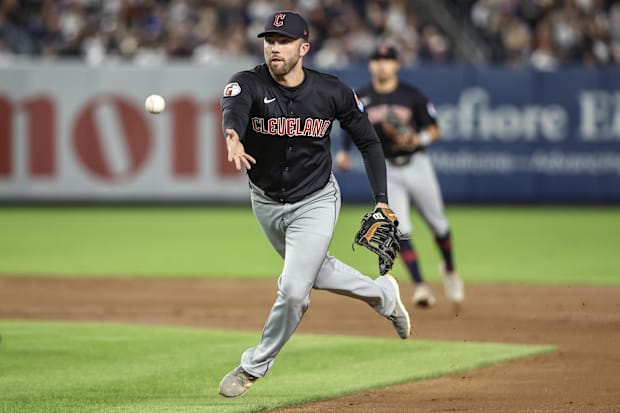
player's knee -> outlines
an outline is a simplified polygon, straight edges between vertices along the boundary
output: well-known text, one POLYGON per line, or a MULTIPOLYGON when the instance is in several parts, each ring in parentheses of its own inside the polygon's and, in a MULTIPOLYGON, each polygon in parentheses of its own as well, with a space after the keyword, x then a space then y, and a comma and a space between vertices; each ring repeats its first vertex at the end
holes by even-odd
POLYGON ((450 229, 449 225, 447 221, 440 223, 434 225, 432 229, 433 232, 436 238, 446 238, 450 236, 450 229))
POLYGON ((281 289, 279 293, 282 300, 286 306, 292 308, 296 307, 300 307, 304 308, 309 305, 309 300, 310 296, 308 291, 304 289, 294 287, 290 288, 281 289))
POLYGON ((294 309, 300 309, 304 311, 308 308, 309 304, 309 296, 308 294, 304 296, 298 295, 284 297, 284 304, 287 308, 294 309))

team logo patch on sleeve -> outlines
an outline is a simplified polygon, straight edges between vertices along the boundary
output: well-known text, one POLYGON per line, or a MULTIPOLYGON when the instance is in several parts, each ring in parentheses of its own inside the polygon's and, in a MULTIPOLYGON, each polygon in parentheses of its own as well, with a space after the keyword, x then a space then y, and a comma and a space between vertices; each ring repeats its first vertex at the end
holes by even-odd
POLYGON ((354 96, 357 106, 357 107, 360 112, 364 112, 364 105, 355 92, 354 90, 353 92, 354 96))
POLYGON ((438 117, 437 116, 437 112, 435 107, 431 102, 427 103, 427 111, 430 116, 434 118, 438 117))
POLYGON ((232 82, 227 84, 224 89, 223 96, 225 97, 229 97, 238 95, 241 93, 241 89, 240 85, 236 82, 232 82))

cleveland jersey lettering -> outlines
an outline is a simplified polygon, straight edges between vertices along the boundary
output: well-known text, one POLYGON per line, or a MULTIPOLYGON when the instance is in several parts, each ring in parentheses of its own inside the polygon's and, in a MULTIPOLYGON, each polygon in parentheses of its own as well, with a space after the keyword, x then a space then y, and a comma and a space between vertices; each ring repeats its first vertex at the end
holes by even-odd
POLYGON ((392 105, 382 104, 376 106, 368 107, 367 111, 369 119, 373 125, 378 124, 386 120, 390 111, 391 111, 398 117, 400 121, 408 125, 412 126, 412 110, 408 107, 401 105, 392 105))
POLYGON ((331 124, 331 120, 316 119, 308 118, 303 121, 299 118, 288 118, 284 117, 267 119, 255 117, 251 119, 253 131, 265 135, 293 137, 309 136, 310 137, 321 138, 325 137, 327 131, 331 124))

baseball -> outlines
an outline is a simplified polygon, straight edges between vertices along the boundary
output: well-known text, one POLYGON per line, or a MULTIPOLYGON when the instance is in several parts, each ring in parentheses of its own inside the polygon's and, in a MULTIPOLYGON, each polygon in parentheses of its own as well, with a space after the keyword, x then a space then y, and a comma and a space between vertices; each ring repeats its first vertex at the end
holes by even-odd
POLYGON ((165 102, 164 98, 159 95, 154 95, 147 96, 145 103, 145 107, 147 111, 153 114, 158 114, 162 112, 165 108, 165 102))

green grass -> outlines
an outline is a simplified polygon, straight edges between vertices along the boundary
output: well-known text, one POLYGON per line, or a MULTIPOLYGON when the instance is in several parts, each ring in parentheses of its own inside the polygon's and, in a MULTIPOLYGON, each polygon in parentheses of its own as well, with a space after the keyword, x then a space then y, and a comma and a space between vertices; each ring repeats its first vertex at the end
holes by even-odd
MULTIPOLYGON (((130 208, 80 207, 62 208, 0 208, 0 274, 14 274, 140 276, 206 276, 275 277, 281 272, 281 260, 270 247, 248 205, 239 207, 186 207, 130 208)), ((461 273, 467 282, 514 282, 620 284, 620 270, 614 258, 620 241, 620 208, 575 207, 571 208, 537 207, 452 207, 447 210, 453 231, 456 261, 461 273)), ((335 256, 369 274, 376 274, 376 258, 360 247, 352 252, 351 241, 366 208, 358 206, 344 206, 331 250, 335 256)), ((419 251, 423 272, 429 280, 439 280, 437 268, 440 259, 429 231, 414 214, 415 233, 414 240, 419 251)), ((394 270, 395 275, 402 278, 407 276, 398 262, 394 270)))
MULTIPOLYGON (((283 350, 271 374, 241 399, 229 400, 216 395, 220 378, 237 364, 241 351, 259 341, 259 333, 87 324, 0 322, 0 412, 252 412, 358 392, 367 389, 474 369, 490 364, 553 349, 549 346, 541 346, 295 335, 283 350)), ((103 207, 39 208, 0 208, 0 274, 143 276, 194 276, 275 277, 281 271, 281 261, 268 244, 248 206, 239 207, 107 208, 103 207)), ((619 208, 495 208, 463 207, 448 209, 454 235, 456 260, 467 282, 620 283, 620 274, 612 257, 620 240, 619 208)), ((360 247, 353 253, 350 243, 366 208, 347 206, 342 211, 331 253, 369 274, 376 274, 376 257, 360 247)), ((427 279, 439 280, 436 270, 439 259, 431 235, 415 215, 415 240, 427 279)), ((393 273, 407 277, 399 263, 393 273)))
POLYGON ((222 376, 237 365, 241 351, 259 340, 258 333, 212 331, 184 328, 144 327, 104 324, 79 324, 0 321, 0 413, 101 412, 219 412, 252 412, 357 392, 366 389, 469 370, 493 363, 553 350, 551 346, 534 346, 490 343, 457 343, 434 341, 295 335, 283 350, 269 375, 258 381, 252 390, 239 399, 226 399, 218 395, 218 383, 222 376))
POLYGON ((229 275, 246 273, 243 263, 255 263, 249 267, 248 275, 269 274, 279 265, 279 259, 263 237, 255 219, 249 208, 46 208, 0 209, 0 227, 4 233, 0 240, 0 273, 73 274, 132 275, 229 275), (244 259, 239 261, 241 250, 244 259))
MULTIPOLYGON (((551 283, 556 284, 574 283, 587 284, 620 284, 620 269, 615 258, 620 241, 620 208, 572 207, 565 208, 551 207, 460 207, 447 210, 452 229, 454 249, 457 265, 466 281, 485 282, 551 283)), ((414 239, 421 261, 424 272, 428 279, 439 281, 438 267, 440 256, 430 232, 417 215, 413 215, 415 232, 414 239)), ((397 264, 397 274, 406 276, 401 266, 397 264)), ((347 225, 354 225, 354 220, 347 225)))

